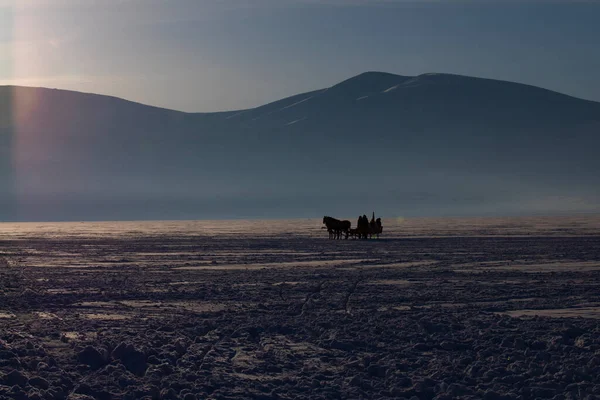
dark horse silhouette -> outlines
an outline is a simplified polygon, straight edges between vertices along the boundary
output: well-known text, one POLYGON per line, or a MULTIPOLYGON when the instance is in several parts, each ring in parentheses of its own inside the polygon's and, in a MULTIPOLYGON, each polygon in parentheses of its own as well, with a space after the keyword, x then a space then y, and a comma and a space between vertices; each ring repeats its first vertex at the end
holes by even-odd
POLYGON ((329 233, 329 239, 340 239, 342 233, 345 233, 345 238, 348 238, 349 231, 351 227, 351 222, 346 220, 342 221, 328 216, 324 216, 323 221, 329 233))

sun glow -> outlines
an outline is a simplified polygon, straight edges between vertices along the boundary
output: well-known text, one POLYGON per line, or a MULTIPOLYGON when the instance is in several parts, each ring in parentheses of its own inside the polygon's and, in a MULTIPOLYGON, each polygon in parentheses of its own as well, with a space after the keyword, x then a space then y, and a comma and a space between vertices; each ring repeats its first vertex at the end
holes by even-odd
MULTIPOLYGON (((3 87, 2 96, 8 103, 4 105, 7 115, 3 116, 2 129, 7 136, 6 141, 8 145, 8 160, 5 164, 9 174, 10 196, 12 205, 20 216, 25 216, 27 212, 28 193, 35 192, 44 179, 48 159, 57 145, 56 138, 44 134, 44 128, 39 126, 40 116, 52 118, 43 108, 38 90, 29 88, 3 87)), ((4 43, 0 42, 3 51, 0 60, 0 84, 12 86, 48 86, 43 80, 31 80, 31 77, 41 77, 48 74, 46 61, 50 55, 48 49, 53 47, 44 35, 44 26, 38 23, 40 18, 32 18, 31 15, 18 12, 17 3, 11 5, 0 4, 1 13, 0 18, 0 38, 5 38, 4 43)))

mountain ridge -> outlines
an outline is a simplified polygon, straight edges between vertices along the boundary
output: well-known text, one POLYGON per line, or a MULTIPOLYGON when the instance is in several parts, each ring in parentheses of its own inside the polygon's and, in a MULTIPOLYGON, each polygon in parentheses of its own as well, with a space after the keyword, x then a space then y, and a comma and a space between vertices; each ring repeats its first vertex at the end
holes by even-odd
POLYGON ((229 114, 242 112, 252 110, 297 97, 308 95, 313 93, 324 92, 347 84, 353 82, 373 78, 381 79, 383 77, 390 79, 398 79, 411 80, 426 77, 443 77, 461 79, 466 79, 522 86, 576 99, 581 101, 600 104, 600 101, 581 98, 554 90, 534 85, 492 78, 470 76, 461 74, 430 72, 412 76, 408 76, 374 70, 372 71, 366 71, 341 81, 328 87, 300 93, 282 98, 260 105, 253 107, 221 111, 207 112, 200 111, 188 112, 170 108, 153 105, 134 100, 127 99, 113 95, 102 94, 75 90, 37 86, 7 85, 0 85, 0 91, 8 89, 32 89, 36 90, 61 92, 74 95, 85 95, 103 97, 153 108, 166 111, 171 111, 191 115, 220 114, 229 114))
POLYGON ((405 215, 434 215, 459 213, 519 212, 600 211, 600 163, 595 150, 600 147, 600 104, 530 85, 461 75, 429 73, 413 77, 370 71, 350 78, 329 87, 292 96, 253 108, 213 113, 187 113, 138 103, 114 97, 63 90, 8 86, 0 87, 0 219, 34 220, 61 219, 154 219, 244 216, 314 216, 322 213, 323 206, 334 205, 342 214, 373 207, 388 215, 399 209, 405 215))

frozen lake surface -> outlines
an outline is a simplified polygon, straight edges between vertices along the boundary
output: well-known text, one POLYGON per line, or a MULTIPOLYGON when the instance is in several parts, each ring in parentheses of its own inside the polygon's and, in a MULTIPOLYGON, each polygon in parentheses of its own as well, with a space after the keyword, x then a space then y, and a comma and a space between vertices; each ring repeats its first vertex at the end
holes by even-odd
POLYGON ((418 219, 383 220, 384 232, 381 240, 328 240, 319 220, 259 221, 193 221, 0 224, 0 398, 25 398, 61 399, 75 393, 99 399, 178 398, 250 399, 335 398, 582 398, 600 395, 600 216, 542 218, 418 219))
MULTIPOLYGON (((323 238, 322 219, 295 219, 293 220, 230 220, 208 221, 156 221, 122 222, 0 223, 0 240, 31 238, 123 238, 145 236, 200 236, 226 239, 232 236, 239 238, 246 235, 252 237, 278 237, 323 238)), ((456 236, 488 236, 523 235, 552 236, 600 234, 600 216, 581 215, 573 217, 530 217, 464 218, 403 218, 383 219, 384 238, 433 237, 456 236)), ((346 217, 341 219, 349 219, 355 228, 357 218, 346 217)))

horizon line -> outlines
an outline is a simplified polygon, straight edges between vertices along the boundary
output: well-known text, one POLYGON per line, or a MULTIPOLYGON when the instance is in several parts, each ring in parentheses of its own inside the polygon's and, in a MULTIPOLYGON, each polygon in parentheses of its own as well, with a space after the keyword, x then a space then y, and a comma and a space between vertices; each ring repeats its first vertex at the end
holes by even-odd
MULTIPOLYGON (((320 220, 324 217, 317 216, 313 217, 234 217, 199 219, 153 219, 109 220, 35 220, 7 221, 0 221, 0 224, 44 224, 101 223, 138 223, 142 222, 155 223, 178 222, 203 222, 226 221, 271 221, 320 220)), ((485 215, 467 215, 419 216, 404 216, 400 215, 385 217, 380 217, 385 221, 402 219, 403 220, 435 219, 488 219, 509 218, 516 219, 539 218, 569 218, 587 216, 600 217, 600 211, 557 211, 554 213, 543 212, 539 214, 519 214, 515 213, 511 214, 485 215)), ((349 217, 352 219, 357 217, 349 217)))
POLYGON ((494 81, 522 85, 544 90, 581 100, 600 104, 600 100, 595 100, 578 97, 551 89, 526 83, 488 77, 450 73, 429 72, 416 75, 404 75, 382 71, 368 70, 340 81, 328 87, 293 94, 253 107, 238 109, 215 111, 196 111, 190 112, 144 103, 136 100, 132 100, 114 95, 92 92, 86 92, 78 90, 69 89, 65 89, 57 87, 18 85, 4 84, 0 85, 0 89, 5 88, 16 88, 37 89, 66 92, 79 94, 105 97, 166 111, 191 115, 208 114, 219 114, 236 113, 248 111, 281 101, 291 97, 312 93, 312 92, 323 91, 366 74, 384 74, 397 76, 414 78, 429 75, 442 75, 494 81))

